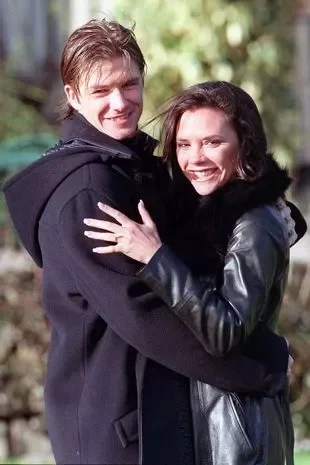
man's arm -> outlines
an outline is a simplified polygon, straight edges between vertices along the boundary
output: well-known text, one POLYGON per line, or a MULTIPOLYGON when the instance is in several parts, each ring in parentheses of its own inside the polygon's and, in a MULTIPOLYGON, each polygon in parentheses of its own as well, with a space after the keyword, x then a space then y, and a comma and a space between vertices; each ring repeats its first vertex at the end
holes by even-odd
POLYGON ((94 309, 119 336, 145 356, 177 372, 224 389, 250 393, 271 395, 285 382, 288 354, 285 339, 277 336, 266 329, 264 339, 265 344, 272 340, 272 356, 277 358, 270 365, 275 371, 270 372, 268 366, 244 356, 237 350, 224 359, 217 359, 208 354, 190 331, 147 286, 142 284, 136 276, 137 264, 120 254, 102 257, 92 253, 91 245, 83 234, 83 218, 94 216, 98 213, 97 202, 111 203, 110 199, 89 189, 85 189, 69 201, 61 212, 59 222, 59 234, 64 247, 64 257, 75 275, 80 292, 94 309))

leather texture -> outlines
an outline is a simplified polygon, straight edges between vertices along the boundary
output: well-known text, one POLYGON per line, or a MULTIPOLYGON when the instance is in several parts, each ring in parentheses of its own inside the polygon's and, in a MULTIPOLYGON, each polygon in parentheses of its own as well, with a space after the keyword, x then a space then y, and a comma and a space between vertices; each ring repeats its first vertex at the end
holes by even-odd
POLYGON ((222 275, 223 281, 221 286, 216 286, 215 279, 206 277, 197 278, 183 262, 164 244, 138 275, 161 296, 174 312, 192 331, 209 353, 214 356, 225 356, 235 347, 240 346, 253 331, 259 322, 264 322, 273 328, 278 316, 286 282, 289 262, 289 249, 288 234, 283 218, 275 207, 266 206, 255 209, 243 215, 237 222, 229 242, 222 275))
POLYGON ((286 392, 272 398, 262 397, 252 397, 223 391, 207 384, 191 380, 191 399, 194 427, 196 465, 293 465, 293 431, 289 411, 288 397, 286 392))
MULTIPOLYGON (((221 357, 231 353, 235 347, 243 345, 251 336, 258 324, 264 323, 273 329, 277 321, 287 278, 289 259, 289 243, 288 232, 282 216, 276 208, 269 204, 249 211, 240 217, 236 224, 228 244, 220 287, 217 280, 208 277, 200 278, 193 275, 188 267, 165 245, 153 256, 151 260, 139 273, 140 278, 161 296, 174 312, 191 330, 210 354, 221 357)), ((191 402, 195 441, 196 465, 293 465, 293 433, 287 392, 283 392, 272 398, 247 396, 224 391, 199 381, 191 380, 191 402)))

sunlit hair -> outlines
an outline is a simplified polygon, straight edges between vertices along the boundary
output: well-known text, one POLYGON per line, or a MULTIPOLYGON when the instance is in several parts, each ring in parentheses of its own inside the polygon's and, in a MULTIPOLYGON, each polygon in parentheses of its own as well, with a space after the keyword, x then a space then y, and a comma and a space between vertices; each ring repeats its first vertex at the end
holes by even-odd
MULTIPOLYGON (((92 20, 77 29, 69 36, 64 47, 61 59, 60 70, 63 83, 65 85, 69 84, 78 93, 80 84, 84 79, 87 83, 91 73, 99 65, 106 60, 111 60, 115 58, 122 58, 124 62, 124 70, 129 68, 132 61, 137 65, 143 79, 144 78, 146 67, 145 59, 140 48, 137 43, 133 29, 127 28, 117 22, 112 20, 103 19, 101 20, 92 20)), ((66 98, 59 107, 60 119, 65 119, 71 115, 73 110, 66 98)))
POLYGON ((204 107, 214 108, 224 113, 228 121, 236 132, 239 140, 240 149, 238 155, 236 173, 237 177, 248 181, 258 179, 265 171, 271 154, 267 152, 267 141, 261 118, 255 102, 244 90, 237 86, 224 81, 207 81, 190 87, 170 99, 166 110, 162 114, 161 150, 173 177, 177 180, 181 174, 176 157, 176 134, 179 121, 184 112, 191 111, 204 107))

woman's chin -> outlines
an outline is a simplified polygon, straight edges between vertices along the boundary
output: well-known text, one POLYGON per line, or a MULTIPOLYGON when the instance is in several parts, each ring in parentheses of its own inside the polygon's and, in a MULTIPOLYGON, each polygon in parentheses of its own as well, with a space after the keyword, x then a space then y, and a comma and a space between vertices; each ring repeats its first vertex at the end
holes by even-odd
POLYGON ((214 183, 200 182, 195 181, 191 183, 198 195, 204 196, 209 195, 215 191, 220 187, 217 183, 214 183))

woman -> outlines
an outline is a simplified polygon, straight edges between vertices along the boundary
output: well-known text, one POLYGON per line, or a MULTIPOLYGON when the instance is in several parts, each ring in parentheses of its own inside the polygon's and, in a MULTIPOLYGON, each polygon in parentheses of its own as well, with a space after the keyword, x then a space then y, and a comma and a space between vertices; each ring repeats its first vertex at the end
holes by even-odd
MULTIPOLYGON (((207 351, 214 356, 225 356, 237 347, 249 345, 254 329, 262 322, 274 328, 277 322, 287 278, 289 262, 289 233, 279 210, 273 205, 279 197, 283 197, 291 181, 286 171, 280 168, 267 149, 266 137, 257 107, 249 95, 240 88, 225 82, 206 82, 192 87, 179 94, 171 101, 163 122, 163 153, 173 181, 174 232, 163 243, 150 216, 141 201, 138 206, 143 223, 137 224, 119 212, 106 205, 99 206, 103 211, 115 219, 116 223, 87 219, 85 224, 106 230, 102 232, 85 231, 87 236, 110 242, 114 245, 94 248, 95 253, 122 253, 145 264, 138 276, 161 297, 175 314, 188 326, 207 351)), ((273 398, 259 398, 227 392, 191 379, 191 404, 195 441, 195 460, 198 465, 240 465, 245 464, 276 465, 293 464, 293 439, 287 392, 280 394, 273 398)))

